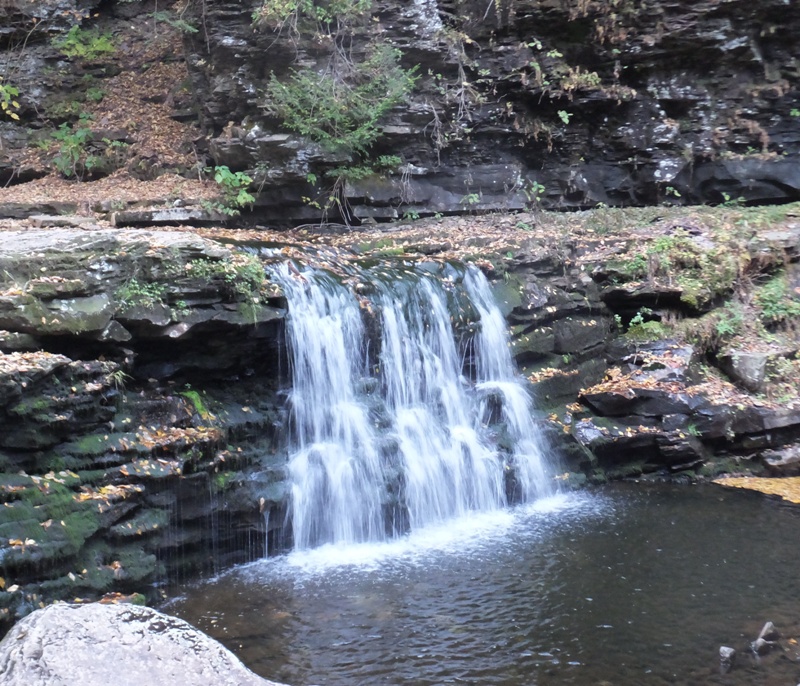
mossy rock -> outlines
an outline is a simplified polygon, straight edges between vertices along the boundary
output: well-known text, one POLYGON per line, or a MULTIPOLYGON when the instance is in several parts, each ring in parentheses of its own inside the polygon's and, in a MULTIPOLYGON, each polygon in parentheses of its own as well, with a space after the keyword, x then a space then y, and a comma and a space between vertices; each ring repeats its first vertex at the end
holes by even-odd
POLYGON ((154 509, 145 509, 132 518, 126 521, 111 527, 109 532, 112 536, 120 538, 129 538, 146 536, 167 528, 170 520, 170 516, 168 512, 164 510, 154 509))

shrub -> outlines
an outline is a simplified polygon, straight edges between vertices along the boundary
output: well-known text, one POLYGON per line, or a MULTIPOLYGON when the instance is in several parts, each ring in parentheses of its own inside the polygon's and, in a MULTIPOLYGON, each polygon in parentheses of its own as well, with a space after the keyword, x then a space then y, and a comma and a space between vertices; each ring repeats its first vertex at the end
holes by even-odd
POLYGON ((625 335, 630 339, 635 340, 657 340, 665 338, 669 335, 669 330, 661 321, 650 320, 646 319, 654 314, 647 308, 642 308, 630 321, 628 329, 625 335))
POLYGON ((285 127, 308 138, 330 152, 351 155, 355 153, 365 154, 380 136, 379 122, 388 112, 402 101, 415 83, 414 72, 403 69, 399 63, 400 51, 388 45, 377 42, 370 45, 363 60, 359 62, 341 59, 321 74, 309 69, 295 70, 287 81, 280 81, 273 73, 268 88, 267 109, 281 119, 285 127))
POLYGON ((100 158, 87 152, 87 145, 93 140, 93 133, 91 129, 85 126, 87 119, 83 118, 76 124, 70 125, 66 123, 61 124, 59 129, 50 134, 53 139, 59 143, 58 153, 53 157, 53 163, 58 171, 64 176, 68 178, 76 177, 81 178, 84 172, 90 170, 98 164, 100 158))
POLYGON ((117 50, 110 33, 101 33, 95 29, 84 30, 76 24, 64 35, 53 40, 52 44, 67 58, 85 61, 92 61, 112 54, 117 50))
POLYGON ((365 15, 372 8, 372 0, 329 0, 325 2, 314 2, 314 0, 265 0, 260 8, 253 13, 252 17, 254 24, 276 28, 281 28, 288 22, 296 29, 298 24, 304 20, 309 21, 323 27, 329 27, 335 20, 339 25, 349 23, 365 15))
POLYGON ((15 99, 19 96, 19 90, 10 84, 4 84, 1 76, 0 79, 0 111, 7 116, 14 120, 19 120, 19 116, 16 111, 20 108, 19 102, 15 99))
POLYGON ((794 319, 800 317, 800 299, 795 298, 790 292, 787 277, 783 274, 779 274, 758 288, 755 293, 754 300, 760 311, 760 318, 765 325, 775 325, 789 322, 794 319))
POLYGON ((255 203, 255 197, 247 190, 253 179, 243 172, 233 172, 225 165, 212 168, 206 168, 206 172, 213 172, 215 181, 218 185, 222 193, 222 202, 209 203, 209 208, 230 216, 235 216, 239 214, 241 209, 255 203))

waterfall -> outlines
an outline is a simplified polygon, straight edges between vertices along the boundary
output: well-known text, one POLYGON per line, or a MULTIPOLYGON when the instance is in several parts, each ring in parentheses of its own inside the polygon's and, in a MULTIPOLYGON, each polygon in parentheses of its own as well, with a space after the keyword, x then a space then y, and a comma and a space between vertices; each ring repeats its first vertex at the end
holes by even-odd
POLYGON ((331 543, 374 541, 477 510, 493 510, 514 502, 530 500, 547 492, 549 482, 527 392, 512 365, 504 319, 492 299, 488 283, 480 271, 472 267, 444 278, 421 269, 368 268, 357 273, 360 296, 341 278, 322 270, 286 264, 271 268, 273 278, 282 285, 288 302, 287 333, 293 384, 290 395, 291 437, 289 468, 291 483, 290 521, 296 549, 331 543))
POLYGON ((499 396, 499 403, 513 446, 512 452, 513 472, 515 479, 514 499, 525 502, 547 493, 547 473, 538 432, 532 418, 532 405, 530 396, 520 382, 511 357, 505 320, 493 300, 487 280, 477 269, 469 269, 464 278, 465 287, 480 315, 480 331, 475 342, 477 362, 477 389, 484 394, 482 414, 485 418, 490 412, 487 401, 492 395, 499 396))

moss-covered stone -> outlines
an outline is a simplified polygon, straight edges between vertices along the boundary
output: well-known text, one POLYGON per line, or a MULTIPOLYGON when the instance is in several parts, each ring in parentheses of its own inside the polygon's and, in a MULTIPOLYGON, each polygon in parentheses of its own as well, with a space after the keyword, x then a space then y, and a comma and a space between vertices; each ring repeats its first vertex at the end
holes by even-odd
POLYGON ((146 536, 165 529, 168 525, 171 517, 167 511, 149 508, 143 510, 130 519, 122 523, 112 526, 109 531, 112 536, 120 538, 129 538, 146 536))

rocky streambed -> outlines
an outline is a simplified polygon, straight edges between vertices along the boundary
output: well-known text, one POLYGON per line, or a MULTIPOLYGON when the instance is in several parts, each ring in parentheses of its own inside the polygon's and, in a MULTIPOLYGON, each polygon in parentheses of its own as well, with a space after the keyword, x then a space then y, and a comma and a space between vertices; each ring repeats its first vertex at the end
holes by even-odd
POLYGON ((153 599, 163 585, 259 556, 280 545, 277 535, 286 501, 286 456, 281 452, 288 374, 283 336, 286 301, 264 270, 262 261, 292 259, 334 270, 347 261, 464 261, 476 263, 489 277, 510 327, 512 350, 536 397, 539 422, 563 465, 559 478, 571 486, 633 476, 697 479, 729 473, 791 475, 800 471, 798 377, 800 208, 790 205, 777 208, 650 208, 625 212, 607 209, 569 215, 531 214, 468 216, 336 231, 315 227, 281 233, 198 228, 118 229, 96 216, 78 228, 54 219, 7 223, 0 235, 0 514, 0 611, 6 627, 32 610, 55 599, 94 599, 107 594, 144 593, 153 599))

